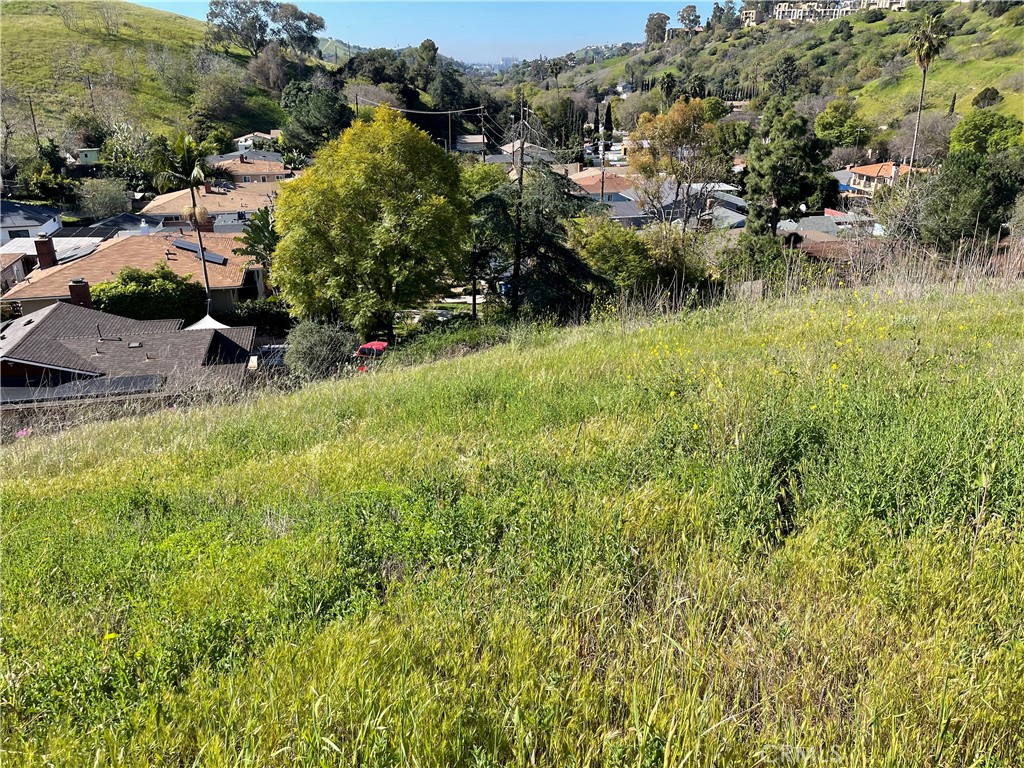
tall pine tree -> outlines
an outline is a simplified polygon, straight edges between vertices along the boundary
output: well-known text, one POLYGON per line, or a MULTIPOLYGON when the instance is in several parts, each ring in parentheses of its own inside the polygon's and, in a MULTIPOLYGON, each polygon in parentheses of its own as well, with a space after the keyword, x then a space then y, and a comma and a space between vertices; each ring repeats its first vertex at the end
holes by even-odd
POLYGON ((825 206, 834 204, 838 193, 837 181, 828 174, 823 162, 826 149, 821 141, 808 134, 806 120, 795 112, 789 102, 775 96, 766 106, 760 133, 752 140, 747 157, 746 195, 750 212, 746 229, 751 235, 776 234, 779 222, 784 215, 793 215, 802 203, 809 210, 820 210, 825 206))

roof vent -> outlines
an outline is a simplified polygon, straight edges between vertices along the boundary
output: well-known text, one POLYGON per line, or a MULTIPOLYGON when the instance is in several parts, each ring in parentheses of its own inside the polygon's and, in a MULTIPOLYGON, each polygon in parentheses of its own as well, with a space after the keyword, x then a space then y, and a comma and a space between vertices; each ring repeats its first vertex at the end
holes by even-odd
POLYGON ((127 346, 131 349, 143 348, 143 343, 141 342, 130 342, 127 346))
POLYGON ((26 319, 23 325, 26 326, 33 324, 36 321, 32 318, 26 319))

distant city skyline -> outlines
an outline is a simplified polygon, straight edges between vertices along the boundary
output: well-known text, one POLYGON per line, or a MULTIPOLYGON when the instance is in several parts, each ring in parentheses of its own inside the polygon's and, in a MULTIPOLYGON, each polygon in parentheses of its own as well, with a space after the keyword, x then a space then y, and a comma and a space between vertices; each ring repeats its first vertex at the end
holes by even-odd
MULTIPOLYGON (((433 38, 442 54, 469 63, 496 64, 504 57, 526 59, 557 56, 586 46, 643 41, 647 15, 660 11, 670 16, 672 25, 676 25, 675 15, 687 2, 627 2, 296 2, 302 10, 322 15, 326 23, 325 35, 359 46, 397 48, 417 45, 425 38, 433 38)), ((196 0, 136 0, 142 5, 205 20, 209 3, 196 0)), ((703 20, 713 7, 713 2, 695 2, 703 20)))

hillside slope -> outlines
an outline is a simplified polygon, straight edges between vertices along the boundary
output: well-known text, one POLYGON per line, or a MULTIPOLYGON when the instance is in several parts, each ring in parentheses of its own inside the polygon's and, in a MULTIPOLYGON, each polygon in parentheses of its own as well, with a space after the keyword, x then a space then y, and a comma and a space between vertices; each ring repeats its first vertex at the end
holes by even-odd
MULTIPOLYGON (((744 97, 756 92, 765 92, 765 76, 789 53, 818 81, 819 93, 832 95, 844 89, 856 98, 859 110, 876 125, 887 124, 915 110, 921 73, 906 50, 909 35, 922 14, 893 12, 880 22, 868 23, 858 16, 850 17, 852 36, 846 40, 835 31, 840 21, 792 26, 776 21, 751 29, 740 29, 721 41, 706 35, 696 35, 691 42, 680 38, 648 53, 609 59, 572 70, 569 76, 578 84, 590 82, 606 88, 627 79, 631 70, 639 71, 647 78, 671 71, 684 85, 696 75, 704 80, 713 94, 744 97)), ((969 4, 949 4, 943 18, 955 32, 946 50, 929 70, 926 108, 948 108, 955 92, 957 99, 956 111, 962 114, 971 109, 971 99, 987 86, 996 87, 1005 98, 996 108, 1008 114, 1024 116, 1024 73, 1020 67, 1024 48, 1024 7, 994 19, 980 8, 972 12, 969 4)))
POLYGON ((5 765, 62 764, 556 766, 762 765, 794 761, 850 765, 1012 766, 1024 749, 1024 519, 1024 293, 905 300, 884 291, 762 306, 728 306, 661 322, 520 333, 512 344, 472 357, 322 385, 243 406, 180 412, 20 439, 2 449, 4 694, 5 765))
MULTIPOLYGON (((196 19, 119 1, 111 3, 89 2, 58 3, 29 0, 2 0, 0 7, 0 60, 4 87, 23 99, 31 97, 41 135, 57 134, 68 112, 97 110, 101 114, 112 113, 148 128, 164 132, 182 123, 189 110, 187 99, 175 98, 158 80, 153 70, 162 64, 156 59, 166 48, 172 58, 186 58, 204 41, 205 23, 196 19), (116 32, 108 35, 101 18, 100 8, 113 5, 119 18, 110 25, 116 32), (57 6, 69 6, 75 14, 72 30, 65 26, 57 6), (90 96, 87 77, 94 89, 90 96)), ((239 115, 236 127, 243 130, 249 127, 265 127, 257 114, 239 115)), ((230 56, 243 67, 249 58, 240 51, 231 51, 230 56)))

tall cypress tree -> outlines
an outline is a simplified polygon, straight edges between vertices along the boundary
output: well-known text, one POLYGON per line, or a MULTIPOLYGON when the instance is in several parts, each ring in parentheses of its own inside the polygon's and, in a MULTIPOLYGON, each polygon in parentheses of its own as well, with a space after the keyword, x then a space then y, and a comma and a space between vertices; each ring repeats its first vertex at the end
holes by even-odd
POLYGON ((610 141, 612 138, 613 125, 612 116, 612 108, 610 100, 606 105, 604 120, 604 139, 610 141))
POLYGON ((818 140, 808 136, 806 120, 794 111, 791 104, 776 96, 767 105, 762 121, 762 131, 752 140, 747 158, 747 182, 746 195, 750 211, 746 229, 751 235, 776 234, 779 222, 783 215, 790 215, 803 203, 809 210, 819 210, 834 203, 838 193, 837 182, 829 176, 823 163, 825 146, 818 140))

